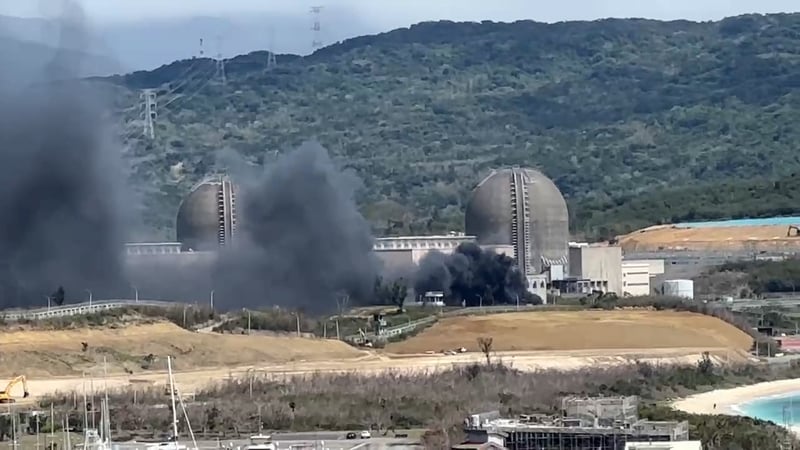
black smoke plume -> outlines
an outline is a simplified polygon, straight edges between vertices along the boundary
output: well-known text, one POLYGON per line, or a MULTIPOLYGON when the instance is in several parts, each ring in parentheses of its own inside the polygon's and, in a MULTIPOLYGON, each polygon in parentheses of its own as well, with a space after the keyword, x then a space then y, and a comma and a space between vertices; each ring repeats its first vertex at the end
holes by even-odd
POLYGON ((111 125, 104 122, 104 112, 96 93, 85 83, 74 81, 81 65, 75 50, 86 44, 80 9, 70 1, 61 1, 64 51, 58 50, 49 65, 35 73, 21 73, 13 61, 0 68, 0 206, 0 307, 46 305, 48 301, 71 303, 87 299, 133 298, 209 302, 213 294, 217 309, 279 305, 311 311, 335 311, 337 296, 348 295, 350 304, 371 300, 379 266, 368 224, 357 210, 353 196, 358 183, 349 173, 339 172, 319 143, 307 143, 255 173, 247 169, 234 174, 238 190, 239 231, 233 245, 216 254, 202 253, 124 258, 123 244, 137 222, 130 211, 138 211, 133 197, 123 181, 127 178, 121 159, 121 147, 110 138, 111 125), (22 88, 24 80, 36 80, 22 88))
POLYGON ((414 290, 418 297, 429 291, 443 291, 449 304, 471 306, 515 303, 518 295, 521 301, 530 299, 527 291, 524 277, 517 268, 513 259, 505 255, 482 250, 478 245, 471 243, 462 243, 450 256, 434 251, 427 254, 420 262, 419 268, 414 278, 414 290))
POLYGON ((371 299, 379 265, 373 250, 373 241, 368 224, 359 212, 354 199, 355 190, 360 184, 351 173, 338 171, 324 147, 315 142, 306 142, 297 149, 283 156, 256 175, 238 173, 240 217, 239 234, 235 245, 220 255, 217 283, 219 291, 224 293, 225 303, 232 306, 277 305, 320 311, 336 309, 336 295, 349 295, 353 304, 371 299))
MULTIPOLYGON (((121 247, 124 241, 120 226, 124 216, 118 206, 124 204, 119 152, 105 132, 102 110, 93 93, 79 82, 69 81, 80 62, 57 52, 41 73, 22 73, 13 60, 3 64, 0 91, 0 221, 0 307, 35 304, 44 305, 47 297, 62 284, 66 292, 83 298, 90 295, 83 290, 91 288, 95 296, 107 294, 112 287, 120 284, 122 277, 121 247)), ((65 2, 62 44, 74 48, 82 42, 80 10, 65 2)))

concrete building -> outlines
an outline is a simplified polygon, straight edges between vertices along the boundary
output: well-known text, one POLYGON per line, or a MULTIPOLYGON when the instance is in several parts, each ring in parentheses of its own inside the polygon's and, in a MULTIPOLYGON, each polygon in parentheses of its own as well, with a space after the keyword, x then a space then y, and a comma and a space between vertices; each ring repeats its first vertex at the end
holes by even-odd
POLYGON ((652 443, 659 442, 674 443, 688 441, 688 422, 659 422, 638 419, 638 400, 636 396, 604 398, 566 398, 562 400, 562 414, 558 416, 536 415, 524 415, 516 419, 501 418, 499 412, 495 411, 483 414, 474 414, 464 421, 468 445, 490 444, 513 450, 559 449, 564 450, 595 450, 599 448, 610 450, 628 450, 631 443, 652 443))
POLYGON ((648 262, 626 261, 622 261, 622 295, 637 296, 644 296, 652 293, 651 280, 651 266, 648 262))
POLYGON ((444 254, 452 254, 460 244, 476 241, 476 237, 456 234, 437 236, 410 236, 379 238, 375 240, 373 249, 389 271, 393 268, 404 270, 418 264, 430 252, 434 250, 444 254))
POLYGON ((237 227, 236 188, 229 178, 223 176, 210 178, 196 185, 181 203, 177 214, 176 223, 177 240, 182 244, 183 250, 204 251, 214 250, 231 243, 235 236, 237 227))
POLYGON ((568 277, 573 280, 587 282, 591 291, 600 291, 606 293, 612 292, 622 296, 622 254, 621 247, 602 244, 570 244, 569 253, 569 266, 568 277))
POLYGON ((150 255, 154 255, 177 254, 181 252, 181 244, 177 242, 174 243, 171 242, 167 243, 129 243, 125 244, 125 253, 127 256, 150 255))
POLYGON ((525 168, 509 168, 493 171, 476 186, 466 207, 465 228, 467 234, 476 236, 478 243, 483 246, 512 246, 519 270, 527 275, 538 275, 551 265, 566 265, 568 256, 567 243, 569 238, 567 205, 559 190, 551 180, 537 170, 525 168))

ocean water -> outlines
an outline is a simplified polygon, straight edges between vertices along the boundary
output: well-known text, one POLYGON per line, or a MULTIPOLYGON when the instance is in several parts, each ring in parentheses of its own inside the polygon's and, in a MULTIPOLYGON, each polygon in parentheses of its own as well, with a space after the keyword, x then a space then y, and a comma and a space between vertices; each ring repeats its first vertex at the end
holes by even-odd
POLYGON ((755 418, 771 421, 779 425, 800 426, 800 392, 796 392, 779 396, 766 397, 739 405, 734 408, 743 414, 755 418))
POLYGON ((744 219, 698 222, 692 222, 676 224, 676 226, 684 228, 724 227, 749 226, 790 225, 800 225, 800 216, 795 216, 791 217, 778 217, 766 218, 744 219))

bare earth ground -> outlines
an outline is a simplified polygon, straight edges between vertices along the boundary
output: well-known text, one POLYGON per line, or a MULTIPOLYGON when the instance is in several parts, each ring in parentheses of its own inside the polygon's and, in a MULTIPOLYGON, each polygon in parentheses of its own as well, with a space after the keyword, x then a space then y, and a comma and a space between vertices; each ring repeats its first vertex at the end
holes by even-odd
POLYGON ((753 341, 746 333, 716 318, 687 312, 632 310, 614 310, 610 311, 576 311, 566 312, 548 311, 448 318, 444 319, 416 336, 401 342, 391 344, 386 347, 387 352, 403 354, 415 354, 464 347, 470 351, 479 351, 477 341, 478 337, 491 337, 495 351, 526 351, 612 349, 699 348, 725 348, 748 351, 753 341))
MULTIPOLYGON (((85 371, 100 370, 105 357, 110 372, 121 372, 126 369, 135 373, 143 371, 146 355, 174 355, 174 364, 177 370, 188 370, 203 367, 237 367, 253 361, 267 362, 274 361, 286 362, 293 361, 350 359, 361 357, 364 353, 342 342, 331 340, 256 335, 252 336, 199 333, 187 331, 168 322, 124 327, 114 329, 98 328, 52 331, 22 331, 0 332, 0 376, 10 376, 24 373, 30 378, 49 376, 80 375, 85 371), (82 352, 82 342, 88 343, 88 351, 82 352)), ((161 359, 151 363, 154 368, 165 369, 165 361, 161 359)))
POLYGON ((489 333, 494 338, 496 351, 491 357, 521 370, 559 369, 564 370, 628 363, 637 360, 658 363, 695 363, 706 350, 719 362, 745 359, 750 337, 735 328, 713 318, 686 313, 643 311, 582 311, 578 312, 537 312, 447 319, 406 342, 390 345, 387 353, 360 351, 338 341, 290 337, 222 335, 189 332, 171 324, 161 323, 113 329, 88 329, 61 331, 30 331, 0 332, 0 375, 7 376, 23 373, 29 378, 30 401, 53 392, 80 390, 85 382, 82 373, 93 374, 95 389, 142 385, 165 385, 165 361, 158 358, 146 372, 140 367, 145 355, 176 355, 176 380, 181 392, 192 392, 213 382, 254 373, 276 378, 320 372, 350 372, 375 374, 387 371, 432 372, 485 360, 481 353, 446 355, 408 354, 427 350, 462 346, 475 348, 475 337, 489 333), (102 378, 104 357, 108 362, 109 377, 102 378), (88 352, 81 351, 81 342, 89 343, 88 352), (132 370, 133 374, 124 373, 123 369, 132 370))
POLYGON ((787 247, 800 248, 800 237, 787 237, 788 226, 783 225, 726 227, 678 228, 670 225, 650 227, 630 233, 619 238, 620 245, 627 251, 653 251, 663 249, 719 250, 781 250, 787 247))

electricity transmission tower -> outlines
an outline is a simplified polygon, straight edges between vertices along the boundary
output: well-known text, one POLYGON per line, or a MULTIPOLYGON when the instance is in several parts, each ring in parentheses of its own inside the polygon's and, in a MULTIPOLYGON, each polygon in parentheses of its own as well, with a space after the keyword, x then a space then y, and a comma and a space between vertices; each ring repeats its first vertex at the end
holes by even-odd
POLYGON ((222 55, 222 38, 218 36, 218 51, 216 60, 217 68, 217 74, 219 77, 223 86, 226 85, 226 81, 225 61, 222 55))
POLYGON ((312 29, 313 33, 312 48, 312 52, 319 48, 323 47, 323 43, 321 37, 321 33, 320 14, 322 10, 323 6, 313 6, 310 11, 313 16, 313 22, 312 29))
POLYGON ((277 66, 276 57, 274 51, 274 30, 270 29, 270 38, 267 57, 267 72, 273 69, 277 66))
POLYGON ((154 122, 157 117, 157 96, 154 89, 143 89, 140 95, 140 98, 143 102, 143 112, 142 112, 144 121, 143 132, 144 136, 154 140, 155 135, 154 126, 154 122))

